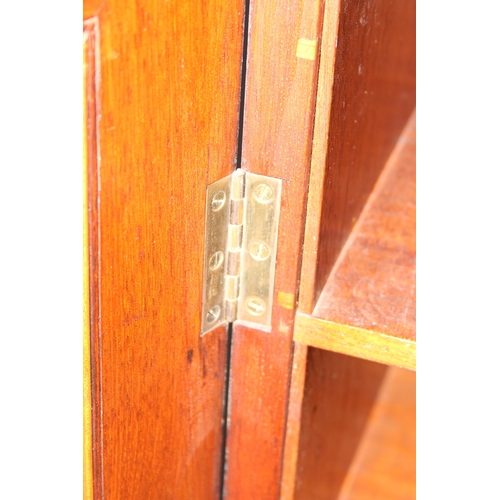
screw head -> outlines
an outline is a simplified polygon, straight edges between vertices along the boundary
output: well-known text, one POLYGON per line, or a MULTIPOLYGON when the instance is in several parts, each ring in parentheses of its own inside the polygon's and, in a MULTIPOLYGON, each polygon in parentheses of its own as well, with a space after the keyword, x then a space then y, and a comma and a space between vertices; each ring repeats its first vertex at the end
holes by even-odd
POLYGON ((209 310, 206 316, 206 321, 209 325, 210 324, 214 323, 219 317, 221 312, 221 308, 220 307, 216 305, 209 310))
POLYGON ((249 297, 245 302, 245 306, 247 311, 254 316, 261 316, 265 313, 266 309, 266 304, 261 298, 257 297, 249 297))
POLYGON ((256 185, 252 191, 252 196, 259 202, 265 204, 270 203, 274 198, 274 192, 271 186, 263 183, 256 185))
POLYGON ((209 269, 213 271, 219 268, 222 264, 224 260, 224 254, 220 251, 218 251, 212 255, 209 261, 209 269))
POLYGON ((270 254, 268 246, 266 244, 258 242, 253 242, 250 246, 249 250, 251 255, 255 260, 262 261, 268 258, 269 254, 270 254))
POLYGON ((224 191, 218 191, 212 198, 210 206, 212 211, 215 212, 219 211, 224 205, 226 201, 226 195, 224 191))

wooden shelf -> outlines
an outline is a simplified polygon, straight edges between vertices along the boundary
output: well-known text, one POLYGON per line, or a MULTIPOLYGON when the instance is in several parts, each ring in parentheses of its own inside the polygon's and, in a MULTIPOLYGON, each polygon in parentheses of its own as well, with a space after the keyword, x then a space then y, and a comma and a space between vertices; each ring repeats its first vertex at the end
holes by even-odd
POLYGON ((412 369, 416 366, 415 275, 415 165, 416 161, 415 144, 415 115, 413 114, 398 141, 363 211, 343 249, 334 267, 311 315, 298 313, 295 325, 294 340, 309 345, 392 365, 412 369))

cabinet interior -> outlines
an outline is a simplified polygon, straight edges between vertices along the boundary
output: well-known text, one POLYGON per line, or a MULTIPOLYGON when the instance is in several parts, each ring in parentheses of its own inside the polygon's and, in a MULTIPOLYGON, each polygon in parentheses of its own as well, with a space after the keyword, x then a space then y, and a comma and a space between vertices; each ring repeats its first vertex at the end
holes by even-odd
POLYGON ((300 435, 295 492, 295 499, 322 499, 357 500, 373 498, 409 499, 415 497, 415 372, 316 348, 309 348, 302 414, 302 430, 300 435))
POLYGON ((416 360, 415 295, 415 142, 416 128, 415 105, 415 2, 397 2, 380 0, 372 2, 326 2, 324 21, 301 278, 299 304, 294 331, 295 346, 281 499, 360 499, 377 498, 406 499, 415 497, 415 376, 416 360))

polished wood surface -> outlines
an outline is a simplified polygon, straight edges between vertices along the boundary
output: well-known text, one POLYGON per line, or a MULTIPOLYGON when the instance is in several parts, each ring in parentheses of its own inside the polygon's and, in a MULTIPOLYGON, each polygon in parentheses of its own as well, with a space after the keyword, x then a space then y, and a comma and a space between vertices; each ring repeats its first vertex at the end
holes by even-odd
POLYGON ((343 0, 340 6, 335 53, 331 47, 326 52, 328 62, 335 66, 326 67, 323 75, 327 83, 320 82, 319 90, 330 84, 331 98, 322 91, 318 106, 328 106, 331 99, 327 141, 324 123, 326 111, 317 109, 321 119, 314 133, 318 150, 313 153, 314 162, 309 195, 311 202, 308 218, 321 218, 310 222, 305 239, 304 271, 309 284, 302 311, 308 313, 324 286, 333 266, 377 179, 402 129, 415 106, 415 1, 369 0, 362 2, 343 0), (317 199, 322 200, 320 209, 317 199), (323 173, 314 173, 319 168, 323 173))
POLYGON ((416 499, 416 378, 414 372, 391 367, 388 372, 380 389, 376 402, 366 425, 363 437, 341 489, 339 500, 370 500, 374 499, 411 500, 416 499))
POLYGON ((117 0, 102 0, 97 9, 100 38, 98 64, 98 162, 89 173, 92 361, 94 441, 94 478, 95 498, 199 499, 203 500, 219 498, 222 461, 222 426, 227 343, 226 328, 221 327, 200 338, 205 190, 207 185, 231 173, 236 163, 244 2, 212 0, 196 3, 143 0, 125 5, 117 0))
POLYGON ((233 327, 229 421, 228 426, 225 493, 228 499, 277 499, 279 495, 292 351, 292 333, 297 299, 302 237, 311 149, 320 40, 324 4, 322 0, 278 0, 271 2, 259 2, 252 0, 250 4, 247 81, 245 91, 243 135, 242 168, 250 172, 283 179, 281 214, 279 230, 275 290, 271 332, 258 331, 236 322, 233 327))
POLYGON ((361 441, 380 387, 387 371, 387 366, 325 350, 309 348, 304 395, 295 487, 295 500, 328 500, 337 499, 361 441))
POLYGON ((299 315, 294 334, 295 340, 310 345, 409 368, 415 369, 416 333, 416 303, 415 288, 416 255, 415 234, 416 227, 415 170, 416 163, 415 144, 415 114, 408 122, 338 260, 320 296, 312 315, 299 315))

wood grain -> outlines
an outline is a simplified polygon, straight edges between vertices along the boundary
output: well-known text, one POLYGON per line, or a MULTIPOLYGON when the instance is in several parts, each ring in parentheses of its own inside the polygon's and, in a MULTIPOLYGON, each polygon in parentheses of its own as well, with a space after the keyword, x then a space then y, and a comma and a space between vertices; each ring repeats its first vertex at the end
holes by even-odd
POLYGON ((416 297, 415 268, 416 264, 415 227, 416 222, 415 175, 416 158, 415 151, 415 115, 412 115, 386 165, 325 286, 312 315, 299 314, 295 326, 294 339, 305 344, 412 369, 416 367, 416 297))
POLYGON ((337 498, 363 436, 366 424, 387 370, 385 365, 319 349, 309 348, 308 354, 298 458, 294 500, 331 500, 337 498))
POLYGON ((250 4, 247 81, 245 92, 243 135, 242 168, 250 172, 283 179, 281 214, 279 232, 274 301, 271 332, 263 332, 238 323, 234 323, 231 362, 230 417, 228 426, 225 492, 229 499, 277 499, 279 495, 292 351, 292 334, 298 291, 298 281, 313 124, 319 52, 311 60, 312 47, 319 46, 324 4, 322 0, 277 0, 270 2, 260 2, 252 0, 250 4), (304 50, 296 51, 300 40, 304 50))
POLYGON ((392 367, 388 371, 381 388, 375 405, 368 420, 362 439, 342 487, 338 500, 370 500, 377 498, 396 500, 412 500, 416 498, 416 378, 413 372, 392 367))
POLYGON ((139 1, 124 5, 117 0, 104 0, 99 4, 100 54, 98 61, 98 162, 89 173, 91 288, 94 426, 94 476, 95 498, 199 499, 203 500, 219 498, 223 407, 227 341, 227 331, 223 326, 200 338, 205 190, 207 185, 231 173, 236 162, 242 42, 243 2, 211 0, 202 3, 139 1))
MULTIPOLYGON (((312 219, 306 237, 306 251, 304 261, 305 278, 309 283, 308 288, 303 290, 302 311, 309 313, 324 285, 337 258, 410 114, 415 106, 415 1, 369 0, 362 2, 343 0, 340 7, 337 46, 334 58, 330 47, 328 61, 334 61, 333 75, 325 69, 326 83, 320 82, 320 89, 324 89, 329 79, 331 98, 327 141, 325 142, 324 109, 318 111, 323 120, 315 129, 315 143, 318 149, 314 154, 313 172, 309 195, 308 219, 312 219), (325 174, 316 173, 316 169, 325 170, 325 174), (321 212, 319 210, 317 199, 321 200, 321 212)), ((330 100, 323 90, 317 106, 328 106, 330 100)))

